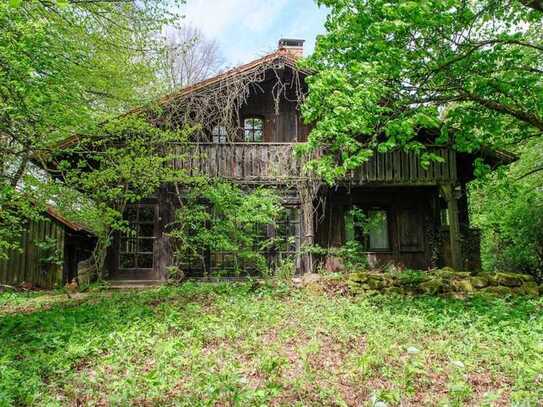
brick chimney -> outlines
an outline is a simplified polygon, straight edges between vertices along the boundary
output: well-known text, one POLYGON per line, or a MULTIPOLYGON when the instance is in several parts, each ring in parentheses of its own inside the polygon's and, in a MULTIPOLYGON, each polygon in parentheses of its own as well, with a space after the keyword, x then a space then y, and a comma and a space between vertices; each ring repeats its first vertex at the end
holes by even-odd
POLYGON ((301 39, 290 39, 284 38, 279 40, 278 44, 278 48, 287 50, 288 52, 297 57, 303 57, 304 53, 304 46, 305 40, 301 39))

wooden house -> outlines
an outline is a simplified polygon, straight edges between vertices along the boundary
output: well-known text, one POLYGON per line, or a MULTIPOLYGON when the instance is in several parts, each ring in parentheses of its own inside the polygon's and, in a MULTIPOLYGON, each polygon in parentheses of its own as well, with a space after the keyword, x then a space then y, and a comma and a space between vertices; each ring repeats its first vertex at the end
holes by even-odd
POLYGON ((5 284, 15 286, 25 283, 38 288, 51 288, 60 287, 77 276, 77 266, 79 261, 86 259, 91 255, 94 244, 94 236, 85 226, 72 222, 64 217, 54 207, 48 207, 42 219, 29 221, 21 237, 20 251, 14 250, 9 253, 8 258, 0 261, 0 284, 5 284))
MULTIPOLYGON (((479 268, 479 237, 477 231, 470 228, 465 185, 474 178, 473 163, 477 156, 459 153, 447 145, 428 145, 430 150, 443 158, 441 162, 432 162, 428 168, 421 167, 419 157, 413 152, 397 151, 375 154, 368 162, 332 187, 327 186, 303 170, 305 160, 293 154, 296 144, 306 142, 311 128, 302 121, 299 108, 304 95, 308 90, 304 80, 309 73, 297 67, 297 58, 303 50, 303 40, 281 40, 278 51, 181 90, 158 101, 165 111, 163 122, 174 126, 187 118, 203 123, 204 127, 190 145, 172 145, 180 158, 171 164, 194 175, 204 174, 212 178, 226 179, 245 186, 264 185, 275 188, 283 193, 287 214, 281 224, 265 228, 265 234, 291 236, 290 244, 269 255, 270 261, 286 254, 297 256, 297 266, 302 271, 312 270, 314 259, 299 254, 303 244, 317 244, 325 248, 339 246, 351 239, 359 240, 371 264, 392 263, 419 269, 448 265, 458 269, 479 268), (353 207, 374 219, 374 226, 369 233, 360 233, 353 221, 353 207), (223 110, 214 112, 212 107, 221 105, 223 110)), ((128 238, 118 237, 109 254, 108 265, 112 280, 164 280, 173 261, 172 252, 165 229, 173 219, 176 206, 175 192, 169 185, 163 185, 154 198, 128 208, 126 216, 137 234, 128 238)), ((226 270, 232 265, 234 253, 205 253, 206 271, 226 270)), ((509 163, 515 158, 506 152, 486 151, 480 154, 494 165, 509 163)), ((189 276, 201 276, 204 272, 199 264, 188 261, 181 266, 189 276)))

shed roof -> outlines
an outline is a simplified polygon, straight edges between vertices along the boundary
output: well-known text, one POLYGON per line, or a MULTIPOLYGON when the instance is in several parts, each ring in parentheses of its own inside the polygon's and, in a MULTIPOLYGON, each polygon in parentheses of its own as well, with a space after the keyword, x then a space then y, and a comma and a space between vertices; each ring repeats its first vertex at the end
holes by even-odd
POLYGON ((46 210, 47 214, 52 218, 74 231, 79 232, 83 231, 92 234, 94 234, 89 228, 84 225, 69 220, 64 216, 55 208, 49 205, 46 210))

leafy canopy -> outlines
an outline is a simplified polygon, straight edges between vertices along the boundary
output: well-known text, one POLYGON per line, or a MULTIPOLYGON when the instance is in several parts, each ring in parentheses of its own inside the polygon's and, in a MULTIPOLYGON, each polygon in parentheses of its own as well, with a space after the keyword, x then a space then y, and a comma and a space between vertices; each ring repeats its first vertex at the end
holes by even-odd
POLYGON ((326 24, 327 33, 318 39, 315 52, 305 64, 317 72, 309 80, 310 92, 303 109, 305 119, 315 124, 306 149, 315 150, 325 146, 327 153, 321 160, 312 163, 315 170, 330 181, 363 163, 375 150, 386 151, 397 148, 420 151, 424 162, 434 158, 425 153, 423 142, 453 142, 460 151, 475 151, 483 144, 497 147, 535 137, 540 137, 543 131, 543 8, 538 1, 500 1, 428 0, 391 2, 382 0, 317 0, 330 9, 326 24), (420 137, 420 128, 433 129, 438 137, 424 140, 420 137))
POLYGON ((113 117, 126 109, 155 96, 162 88, 155 80, 161 53, 164 46, 157 36, 164 26, 175 22, 177 17, 170 13, 170 7, 183 1, 140 0, 136 1, 112 0, 96 1, 38 0, 31 1, 12 0, 0 2, 0 118, 0 203, 0 253, 13 246, 17 240, 20 229, 11 224, 23 225, 25 219, 37 216, 41 204, 35 191, 27 188, 28 182, 21 182, 29 173, 29 164, 32 158, 56 152, 58 141, 74 134, 94 134, 98 124, 113 117))
POLYGON ((187 183, 186 170, 176 168, 172 163, 181 157, 175 154, 175 150, 167 147, 170 143, 184 143, 193 129, 187 128, 177 131, 162 130, 142 117, 127 115, 108 122, 102 126, 99 133, 81 139, 78 143, 61 151, 58 168, 66 185, 71 188, 84 194, 84 199, 72 201, 73 207, 68 209, 68 202, 63 202, 63 209, 69 213, 82 212, 79 216, 90 215, 99 242, 94 253, 100 267, 105 257, 105 251, 111 243, 115 231, 130 232, 127 222, 123 220, 123 213, 129 204, 139 202, 154 195, 163 184, 187 183), (85 205, 89 201, 93 204, 85 205))
POLYGON ((509 168, 503 168, 484 177, 471 185, 470 190, 471 218, 475 226, 481 229, 483 237, 481 251, 484 267, 489 270, 520 271, 534 275, 538 280, 543 281, 543 179, 538 170, 543 160, 543 140, 531 140, 519 150, 520 159, 509 168))

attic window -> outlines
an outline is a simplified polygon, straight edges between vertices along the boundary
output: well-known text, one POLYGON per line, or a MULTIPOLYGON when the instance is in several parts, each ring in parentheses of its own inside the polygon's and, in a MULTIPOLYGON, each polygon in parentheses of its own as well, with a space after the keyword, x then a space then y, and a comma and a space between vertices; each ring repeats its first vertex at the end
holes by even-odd
POLYGON ((262 142, 263 136, 264 120, 261 118, 251 117, 253 118, 246 118, 244 121, 244 142, 262 142))
POLYGON ((227 142, 227 132, 225 127, 223 126, 214 126, 212 130, 212 142, 214 143, 218 143, 223 144, 227 142))

